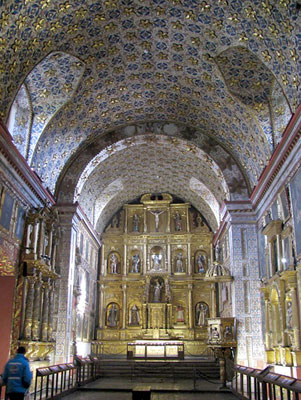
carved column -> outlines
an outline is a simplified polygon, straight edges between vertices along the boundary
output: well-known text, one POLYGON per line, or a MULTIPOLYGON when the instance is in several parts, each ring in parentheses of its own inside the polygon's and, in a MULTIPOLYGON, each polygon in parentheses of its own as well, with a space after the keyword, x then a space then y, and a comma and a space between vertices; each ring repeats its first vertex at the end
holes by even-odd
POLYGON ((47 339, 49 342, 54 340, 54 325, 53 327, 54 321, 54 300, 55 284, 56 283, 52 282, 49 289, 48 294, 49 303, 48 312, 48 322, 47 335, 47 339))
POLYGON ((123 268, 123 272, 122 272, 125 277, 127 274, 127 266, 128 262, 127 255, 127 244, 124 244, 124 257, 123 268))
POLYGON ((147 271, 148 262, 147 255, 147 243, 146 238, 144 238, 143 253, 143 275, 145 275, 147 271))
POLYGON ((144 206, 144 228, 143 230, 145 234, 147 231, 147 218, 146 209, 144 206))
POLYGON ((125 283, 122 287, 123 295, 123 301, 122 324, 122 329, 125 329, 126 325, 126 321, 127 303, 127 287, 125 283))
POLYGON ((169 276, 171 273, 172 267, 171 269, 172 264, 171 253, 171 246, 169 242, 167 245, 167 258, 168 272, 169 276))
POLYGON ((188 307, 189 325, 189 329, 192 329, 193 327, 193 315, 192 298, 192 291, 193 287, 190 283, 188 286, 188 307))
POLYGON ((265 322, 266 326, 265 337, 265 345, 267 350, 268 350, 272 347, 271 346, 270 340, 271 342, 270 334, 270 316, 269 307, 270 309, 269 300, 269 294, 267 293, 264 294, 265 308, 265 322))
POLYGON ((23 337, 27 340, 31 340, 32 336, 31 337, 32 331, 32 324, 33 306, 34 294, 35 276, 30 276, 26 278, 27 284, 26 302, 25 305, 25 317, 24 326, 23 337))
POLYGON ((104 285, 102 284, 100 285, 99 302, 99 328, 102 329, 103 329, 104 325, 104 285))
POLYGON ((294 343, 293 345, 295 349, 300 350, 301 343, 300 335, 300 331, 298 321, 298 301, 296 284, 292 285, 291 283, 290 286, 290 293, 292 301, 292 315, 293 331, 294 343))
POLYGON ((33 314, 32 317, 32 339, 37 341, 40 340, 41 315, 41 290, 42 284, 41 275, 40 272, 35 283, 34 292, 33 314))
POLYGON ((37 250, 37 254, 38 258, 41 258, 42 254, 43 256, 44 238, 44 233, 45 225, 44 220, 41 216, 39 219, 38 226, 38 237, 37 250))
POLYGON ((188 244, 187 253, 187 261, 188 275, 191 275, 192 273, 191 255, 191 244, 189 240, 188 244))
POLYGON ((48 339, 48 328, 49 308, 49 283, 50 285, 49 278, 43 285, 43 299, 42 318, 42 325, 41 340, 43 341, 47 341, 48 339))
POLYGON ((170 208, 168 208, 167 211, 167 232, 169 233, 171 229, 170 226, 171 215, 170 214, 170 208))

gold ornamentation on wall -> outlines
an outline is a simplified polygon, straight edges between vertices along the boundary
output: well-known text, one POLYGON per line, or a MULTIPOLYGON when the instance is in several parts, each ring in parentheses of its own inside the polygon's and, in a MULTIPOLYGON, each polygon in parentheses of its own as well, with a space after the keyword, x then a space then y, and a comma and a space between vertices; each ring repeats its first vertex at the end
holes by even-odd
POLYGON ((215 285, 206 281, 205 274, 211 261, 213 235, 200 214, 187 203, 174 204, 172 196, 164 193, 160 195, 145 194, 141 198, 141 204, 126 204, 122 210, 112 218, 102 238, 101 274, 99 278, 100 288, 100 319, 97 337, 104 343, 102 351, 110 353, 109 342, 114 348, 110 352, 126 351, 126 342, 138 339, 183 340, 188 343, 196 340, 200 343, 190 347, 196 349, 206 348, 207 338, 207 318, 216 314, 215 296, 215 285))

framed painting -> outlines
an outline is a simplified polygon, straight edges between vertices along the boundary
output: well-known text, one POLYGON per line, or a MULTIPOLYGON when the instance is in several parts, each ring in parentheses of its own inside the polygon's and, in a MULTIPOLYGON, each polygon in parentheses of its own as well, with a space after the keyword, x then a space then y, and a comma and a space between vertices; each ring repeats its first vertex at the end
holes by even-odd
POLYGON ((13 210, 14 200, 6 191, 4 194, 4 198, 3 205, 1 211, 0 223, 5 229, 9 231, 10 228, 10 224, 13 210))

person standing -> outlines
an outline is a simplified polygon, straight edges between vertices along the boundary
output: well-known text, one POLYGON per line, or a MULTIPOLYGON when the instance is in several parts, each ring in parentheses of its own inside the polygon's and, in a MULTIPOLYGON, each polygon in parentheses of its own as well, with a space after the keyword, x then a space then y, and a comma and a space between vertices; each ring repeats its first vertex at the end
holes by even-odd
POLYGON ((25 357, 26 349, 22 346, 17 349, 17 353, 15 357, 8 361, 5 366, 4 371, 2 377, 3 381, 6 386, 6 394, 10 400, 20 400, 24 399, 25 394, 27 390, 30 386, 32 378, 32 374, 30 370, 28 359, 25 357))

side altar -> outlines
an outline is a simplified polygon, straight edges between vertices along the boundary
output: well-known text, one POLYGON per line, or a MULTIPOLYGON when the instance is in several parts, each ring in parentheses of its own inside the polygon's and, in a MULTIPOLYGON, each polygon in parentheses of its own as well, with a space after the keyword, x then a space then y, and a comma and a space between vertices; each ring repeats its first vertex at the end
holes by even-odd
MULTIPOLYGON (((167 343, 180 343, 187 354, 200 354, 206 350, 208 342, 207 319, 216 317, 217 282, 213 276, 207 277, 213 261, 212 232, 201 214, 187 203, 173 201, 172 196, 168 194, 156 195, 146 194, 141 197, 141 202, 136 204, 127 204, 112 218, 103 235, 102 240, 101 266, 99 280, 99 311, 97 333, 97 342, 102 346, 92 345, 92 350, 96 355, 100 350, 105 354, 127 354, 129 344, 136 349, 132 354, 138 354, 142 348, 132 343, 144 343, 144 355, 150 352, 171 351, 172 345, 167 343), (155 342, 166 343, 162 346, 154 344, 155 342)), ((225 281, 230 281, 232 277, 228 275, 223 277, 225 281)))

